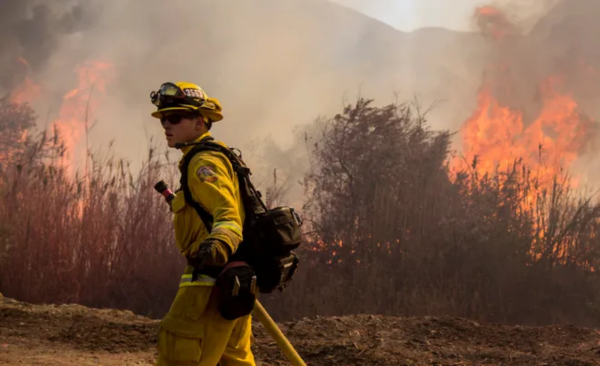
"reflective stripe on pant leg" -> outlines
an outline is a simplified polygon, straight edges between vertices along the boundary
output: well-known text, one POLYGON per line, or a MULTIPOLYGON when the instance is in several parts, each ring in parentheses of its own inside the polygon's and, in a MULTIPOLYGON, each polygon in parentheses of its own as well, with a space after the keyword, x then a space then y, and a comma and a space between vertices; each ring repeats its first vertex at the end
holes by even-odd
POLYGON ((159 337, 166 346, 170 343, 163 339, 168 338, 174 344, 168 349, 159 347, 159 361, 158 366, 181 366, 196 365, 192 362, 177 363, 172 360, 170 364, 167 359, 169 351, 177 348, 182 349, 191 356, 196 354, 189 347, 194 344, 188 341, 195 338, 200 349, 200 359, 197 366, 215 366, 220 360, 220 365, 225 366, 255 366, 254 358, 250 350, 251 336, 250 316, 230 321, 223 318, 218 309, 218 296, 212 290, 206 287, 214 286, 215 280, 206 276, 199 276, 197 281, 191 282, 192 274, 182 275, 179 292, 199 291, 204 292, 209 290, 206 307, 201 305, 194 301, 187 300, 178 307, 172 307, 177 318, 171 317, 171 310, 161 324, 171 330, 164 329, 160 331, 163 337, 159 337), (185 315, 188 306, 199 306, 204 309, 201 314, 194 311, 195 316, 200 314, 199 319, 192 319, 185 315), (227 348, 232 348, 228 353, 227 348), (184 344, 179 344, 180 340, 184 344), (228 354, 222 358, 225 353, 228 354))

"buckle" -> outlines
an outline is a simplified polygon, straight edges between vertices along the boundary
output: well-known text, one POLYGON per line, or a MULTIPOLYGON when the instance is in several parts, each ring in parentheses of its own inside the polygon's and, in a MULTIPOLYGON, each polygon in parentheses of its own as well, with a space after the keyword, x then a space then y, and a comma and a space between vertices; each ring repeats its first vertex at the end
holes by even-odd
POLYGON ((291 280, 298 266, 298 260, 296 255, 292 253, 286 258, 281 260, 281 276, 277 287, 281 292, 291 280))

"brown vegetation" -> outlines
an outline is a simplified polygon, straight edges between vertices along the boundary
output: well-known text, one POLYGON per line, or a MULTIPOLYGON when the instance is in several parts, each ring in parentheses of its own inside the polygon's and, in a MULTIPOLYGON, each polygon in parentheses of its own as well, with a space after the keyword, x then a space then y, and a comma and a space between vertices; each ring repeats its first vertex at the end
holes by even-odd
MULTIPOLYGON (((510 169, 479 177, 468 169, 452 176, 449 172, 450 133, 431 131, 419 109, 411 105, 372 106, 371 101, 360 99, 331 120, 321 121, 323 134, 313 137, 309 149, 311 168, 304 181, 307 195, 303 214, 307 222, 307 240, 301 254, 301 267, 289 289, 262 298, 271 313, 279 320, 316 315, 342 315, 360 313, 395 315, 452 315, 490 321, 532 324, 570 323, 600 326, 600 244, 596 236, 600 207, 593 200, 580 198, 562 176, 549 184, 536 181, 535 174, 517 160, 510 169)), ((86 177, 69 178, 60 164, 61 149, 58 138, 50 139, 44 134, 23 142, 25 149, 16 153, 2 169, 0 180, 0 259, 0 290, 7 296, 30 302, 72 302, 99 307, 126 308, 142 314, 158 317, 165 313, 175 292, 183 261, 175 250, 168 209, 151 185, 172 172, 172 162, 162 163, 152 150, 137 178, 130 175, 126 161, 90 156, 91 166, 86 177)), ((279 187, 268 187, 270 202, 277 204, 279 187)), ((19 111, 0 115, 0 119, 22 118, 19 111)))
MULTIPOLYGON (((0 270, 0 287, 5 294, 30 302, 71 303, 116 308, 128 308, 145 314, 158 315, 168 307, 176 290, 177 278, 184 262, 178 254, 173 242, 168 209, 152 189, 159 176, 160 166, 152 150, 139 176, 135 178, 129 173, 127 161, 109 157, 90 157, 91 163, 86 176, 70 177, 62 163, 65 151, 57 131, 50 136, 46 130, 39 136, 23 141, 22 147, 2 169, 0 185, 0 230, 3 234, 0 251, 5 257, 0 270)), ((2 115, 0 119, 21 118, 21 110, 11 109, 14 113, 2 115)))

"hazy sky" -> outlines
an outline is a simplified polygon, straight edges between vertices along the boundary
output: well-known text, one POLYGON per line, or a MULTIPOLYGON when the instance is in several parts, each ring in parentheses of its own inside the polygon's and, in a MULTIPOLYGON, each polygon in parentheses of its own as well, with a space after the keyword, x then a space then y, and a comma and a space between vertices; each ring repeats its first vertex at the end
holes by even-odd
POLYGON ((333 2, 343 5, 361 12, 369 16, 380 20, 398 29, 405 31, 409 31, 423 27, 442 27, 457 30, 469 30, 471 17, 476 6, 489 4, 491 0, 370 0, 330 0, 333 2))

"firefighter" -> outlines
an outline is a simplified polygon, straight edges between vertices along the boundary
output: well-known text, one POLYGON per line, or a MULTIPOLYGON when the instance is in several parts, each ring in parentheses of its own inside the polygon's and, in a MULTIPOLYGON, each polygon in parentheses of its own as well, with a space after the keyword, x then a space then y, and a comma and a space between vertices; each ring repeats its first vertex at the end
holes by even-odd
MULTIPOLYGON (((215 284, 217 278, 242 240, 242 230, 244 219, 244 212, 237 180, 230 162, 222 153, 211 151, 202 151, 193 156, 187 170, 187 183, 193 200, 212 215, 213 221, 210 233, 196 209, 186 200, 184 194, 178 193, 170 204, 174 215, 175 240, 179 250, 188 262, 180 282, 179 289, 168 313, 162 321, 158 341, 158 358, 156 366, 239 366, 256 365, 251 350, 252 335, 250 315, 227 321, 219 312, 215 284)), ((199 86, 186 82, 164 83, 158 91, 151 93, 151 99, 158 109, 151 116, 160 119, 169 148, 177 148, 177 143, 196 142, 210 136, 211 124, 223 120, 222 109, 218 100, 208 97, 199 86)), ((181 172, 185 156, 194 146, 185 146, 180 148, 184 154, 178 165, 181 172)))

